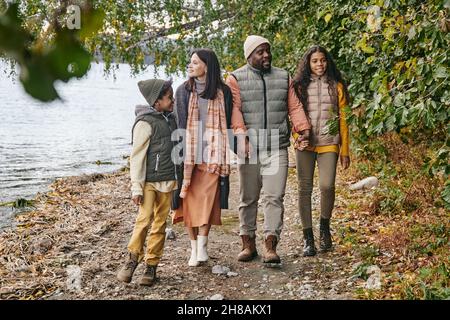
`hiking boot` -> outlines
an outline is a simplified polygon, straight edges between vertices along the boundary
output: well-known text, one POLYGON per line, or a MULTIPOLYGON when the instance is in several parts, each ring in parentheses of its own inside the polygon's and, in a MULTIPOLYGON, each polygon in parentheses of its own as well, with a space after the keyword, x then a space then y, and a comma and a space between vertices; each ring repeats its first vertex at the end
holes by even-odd
POLYGON ((279 264, 281 261, 279 256, 277 255, 276 251, 277 241, 278 243, 277 237, 273 235, 270 235, 266 238, 265 243, 265 249, 266 247, 265 253, 263 257, 263 261, 264 263, 273 264, 279 264))
POLYGON ((330 230, 330 219, 326 219, 322 218, 320 220, 320 251, 322 252, 326 252, 331 250, 332 248, 332 240, 330 230))
POLYGON ((149 286, 153 285, 156 280, 156 270, 157 266, 155 265, 147 265, 146 268, 145 272, 142 276, 139 284, 145 286, 149 286))
POLYGON ((130 253, 127 261, 122 267, 118 273, 117 276, 118 280, 122 281, 126 283, 130 283, 134 272, 138 264, 138 256, 134 254, 130 253))
POLYGON ((238 255, 238 261, 245 262, 247 262, 253 260, 257 255, 256 245, 255 240, 256 236, 255 235, 252 239, 250 236, 246 235, 241 235, 242 243, 242 250, 238 255))
POLYGON ((316 254, 316 249, 314 240, 314 236, 312 228, 308 228, 303 230, 304 240, 303 256, 315 256, 316 254))

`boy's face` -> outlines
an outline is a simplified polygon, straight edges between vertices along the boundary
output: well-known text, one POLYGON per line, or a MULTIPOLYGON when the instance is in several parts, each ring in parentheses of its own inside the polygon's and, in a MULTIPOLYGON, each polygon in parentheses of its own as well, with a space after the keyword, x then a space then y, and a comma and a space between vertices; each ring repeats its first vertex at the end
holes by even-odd
POLYGON ((327 65, 327 61, 325 56, 324 53, 320 52, 315 52, 311 55, 310 62, 310 68, 312 73, 318 76, 322 76, 326 71, 327 65))
POLYGON ((171 87, 167 92, 162 98, 157 100, 155 103, 155 109, 156 109, 161 112, 172 112, 173 110, 174 101, 173 94, 173 90, 171 87))

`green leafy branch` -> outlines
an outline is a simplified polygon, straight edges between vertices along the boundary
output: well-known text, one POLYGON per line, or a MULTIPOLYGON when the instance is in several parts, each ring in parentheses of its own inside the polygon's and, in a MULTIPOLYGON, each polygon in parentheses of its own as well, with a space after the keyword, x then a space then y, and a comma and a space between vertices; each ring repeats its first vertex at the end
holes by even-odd
POLYGON ((55 81, 59 80, 66 82, 75 77, 82 77, 89 69, 92 56, 84 47, 82 40, 97 30, 102 24, 103 16, 101 12, 92 8, 90 1, 87 1, 83 7, 82 26, 80 30, 70 30, 59 21, 61 17, 65 15, 70 2, 62 1, 61 6, 56 9, 50 19, 48 30, 37 35, 24 27, 25 22, 20 11, 19 3, 11 3, 4 13, 0 15, 0 54, 14 60, 20 67, 20 80, 26 92, 33 97, 42 101, 51 101, 60 97, 54 86, 55 81))

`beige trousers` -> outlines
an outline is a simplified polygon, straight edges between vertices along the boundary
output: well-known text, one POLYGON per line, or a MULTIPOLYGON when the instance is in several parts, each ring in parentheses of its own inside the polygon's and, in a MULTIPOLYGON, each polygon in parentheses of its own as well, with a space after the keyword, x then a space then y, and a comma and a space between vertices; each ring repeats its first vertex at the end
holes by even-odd
POLYGON ((258 206, 258 202, 262 189, 264 196, 263 201, 264 223, 264 236, 274 235, 279 239, 282 230, 284 211, 284 203, 283 205, 288 169, 288 153, 286 148, 274 151, 269 151, 259 154, 255 164, 251 164, 252 159, 246 161, 246 163, 238 165, 240 181, 240 202, 239 207, 240 229, 240 235, 249 235, 251 238, 255 236, 258 206))

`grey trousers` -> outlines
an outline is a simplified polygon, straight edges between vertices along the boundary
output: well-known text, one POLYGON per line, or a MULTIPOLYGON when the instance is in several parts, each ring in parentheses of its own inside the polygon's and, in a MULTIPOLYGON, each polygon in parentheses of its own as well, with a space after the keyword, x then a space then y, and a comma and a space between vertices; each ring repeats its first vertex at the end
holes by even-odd
POLYGON ((299 208, 303 229, 312 228, 311 198, 313 187, 313 180, 316 161, 319 169, 319 178, 321 217, 329 220, 331 217, 335 199, 335 184, 336 170, 338 155, 334 152, 328 152, 319 154, 315 152, 307 151, 298 151, 297 149, 296 154, 297 176, 299 184, 299 208))
POLYGON ((249 164, 247 159, 247 163, 238 165, 240 181, 240 202, 239 207, 240 229, 240 235, 248 235, 254 238, 257 227, 257 219, 258 201, 260 197, 261 189, 263 190, 264 234, 265 238, 270 235, 274 235, 279 239, 283 224, 284 208, 283 204, 288 170, 288 153, 286 148, 274 151, 268 152, 259 155, 254 164, 249 164))

